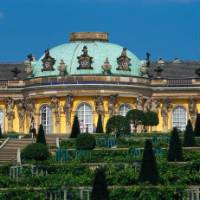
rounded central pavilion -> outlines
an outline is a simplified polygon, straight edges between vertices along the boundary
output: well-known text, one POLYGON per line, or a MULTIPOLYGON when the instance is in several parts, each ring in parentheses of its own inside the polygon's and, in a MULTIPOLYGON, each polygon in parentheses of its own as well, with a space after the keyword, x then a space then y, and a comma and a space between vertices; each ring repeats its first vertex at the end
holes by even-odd
MULTIPOLYGON (((34 122, 37 126, 42 122, 46 133, 69 133, 71 130, 71 125, 75 114, 78 115, 81 131, 94 132, 97 123, 98 115, 101 114, 103 120, 104 128, 109 117, 118 114, 125 116, 129 109, 133 109, 137 95, 142 95, 138 86, 142 84, 144 89, 146 81, 145 74, 141 72, 144 62, 139 60, 135 55, 124 47, 114 44, 108 42, 108 34, 101 32, 79 32, 70 34, 70 42, 46 50, 39 60, 35 60, 33 56, 29 55, 29 59, 26 63, 26 70, 30 72, 27 81, 27 88, 24 90, 29 98, 34 99, 35 107, 34 122)), ((31 119, 27 120, 27 128, 29 127, 31 119)))

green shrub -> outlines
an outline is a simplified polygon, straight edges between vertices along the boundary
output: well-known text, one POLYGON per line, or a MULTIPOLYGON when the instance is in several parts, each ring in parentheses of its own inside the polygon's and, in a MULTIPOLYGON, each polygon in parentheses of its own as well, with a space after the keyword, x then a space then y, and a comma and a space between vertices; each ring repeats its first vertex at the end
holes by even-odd
POLYGON ((80 129, 78 117, 79 116, 75 115, 72 127, 70 138, 77 138, 78 136, 79 134, 80 136, 80 129))
POLYGON ((22 151, 22 159, 27 160, 31 160, 42 161, 47 160, 50 155, 49 150, 48 152, 48 147, 46 145, 39 143, 33 143, 35 144, 31 144, 25 147, 22 151))
POLYGON ((106 126, 106 132, 109 133, 114 133, 118 136, 121 135, 130 134, 130 128, 128 120, 124 117, 119 115, 115 116, 114 116, 109 119, 106 126))
POLYGON ((43 127, 43 126, 44 125, 40 124, 37 137, 36 142, 39 143, 47 145, 46 144, 45 133, 43 127))
POLYGON ((103 129, 102 118, 101 114, 98 115, 98 120, 97 124, 96 133, 104 133, 103 129))
POLYGON ((94 149, 96 145, 96 141, 94 136, 90 134, 86 133, 82 134, 81 134, 77 137, 76 142, 76 147, 77 149, 86 150, 90 150, 94 149))
POLYGON ((3 137, 1 126, 0 127, 0 138, 4 138, 3 137))
POLYGON ((200 136, 200 114, 197 114, 195 125, 194 132, 195 137, 196 136, 200 136))
POLYGON ((191 120, 188 120, 188 121, 184 135, 183 146, 187 147, 191 147, 195 145, 195 139, 192 125, 191 120))

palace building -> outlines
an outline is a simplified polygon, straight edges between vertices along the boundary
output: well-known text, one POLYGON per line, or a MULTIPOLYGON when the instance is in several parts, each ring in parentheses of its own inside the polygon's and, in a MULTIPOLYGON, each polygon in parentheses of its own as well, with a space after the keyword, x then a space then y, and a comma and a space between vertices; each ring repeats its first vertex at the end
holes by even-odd
POLYGON ((37 127, 42 123, 47 134, 66 133, 70 133, 74 116, 77 114, 79 119, 81 131, 95 132, 95 128, 97 123, 98 114, 102 114, 104 129, 108 119, 112 116, 117 115, 121 115, 125 116, 128 111, 135 108, 146 111, 154 111, 158 113, 159 119, 159 124, 153 131, 159 131, 166 132, 170 130, 175 126, 184 131, 188 119, 191 119, 193 124, 200 107, 200 62, 195 61, 185 62, 177 58, 170 62, 167 62, 160 58, 157 62, 151 62, 149 53, 147 53, 145 59, 141 60, 133 53, 122 46, 110 43, 107 33, 99 32, 78 32, 71 34, 69 43, 65 43, 50 49, 46 49, 44 54, 39 59, 35 59, 31 53, 25 62, 17 64, 8 63, 6 64, 0 64, 0 122, 2 131, 6 133, 11 132, 28 133, 31 125, 37 127))

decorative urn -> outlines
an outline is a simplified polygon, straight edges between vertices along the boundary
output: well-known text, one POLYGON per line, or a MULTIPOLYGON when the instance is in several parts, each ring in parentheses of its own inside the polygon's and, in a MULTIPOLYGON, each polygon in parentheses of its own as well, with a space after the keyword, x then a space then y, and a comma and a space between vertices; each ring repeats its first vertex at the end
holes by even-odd
POLYGON ((111 70, 112 66, 109 61, 108 58, 106 58, 103 65, 102 64, 103 74, 106 75, 111 75, 111 70))
POLYGON ((61 59, 59 67, 60 75, 63 76, 67 74, 67 69, 66 71, 67 66, 63 60, 64 59, 61 59))
POLYGON ((28 77, 32 77, 33 75, 33 69, 31 63, 31 61, 30 60, 26 60, 25 62, 24 60, 25 69, 26 75, 27 73, 28 77))

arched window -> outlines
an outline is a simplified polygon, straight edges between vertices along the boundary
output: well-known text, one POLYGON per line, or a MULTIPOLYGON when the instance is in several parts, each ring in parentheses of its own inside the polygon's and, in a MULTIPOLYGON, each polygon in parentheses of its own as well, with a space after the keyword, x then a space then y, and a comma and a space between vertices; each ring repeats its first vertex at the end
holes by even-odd
POLYGON ((90 106, 91 105, 85 104, 87 103, 83 103, 78 107, 77 112, 79 121, 81 132, 87 132, 92 133, 93 131, 93 115, 92 110, 90 106))
POLYGON ((126 116, 127 112, 131 109, 129 105, 125 104, 122 104, 119 108, 119 115, 126 116))
POLYGON ((186 129, 185 128, 187 123, 187 113, 185 108, 181 106, 176 106, 178 107, 174 108, 172 116, 172 126, 175 127, 176 127, 182 131, 186 129))
POLYGON ((3 133, 4 131, 4 113, 2 109, 0 109, 0 124, 2 131, 3 133))
POLYGON ((52 133, 52 113, 51 108, 47 105, 43 105, 40 110, 41 123, 43 126, 45 133, 48 134, 52 133))

